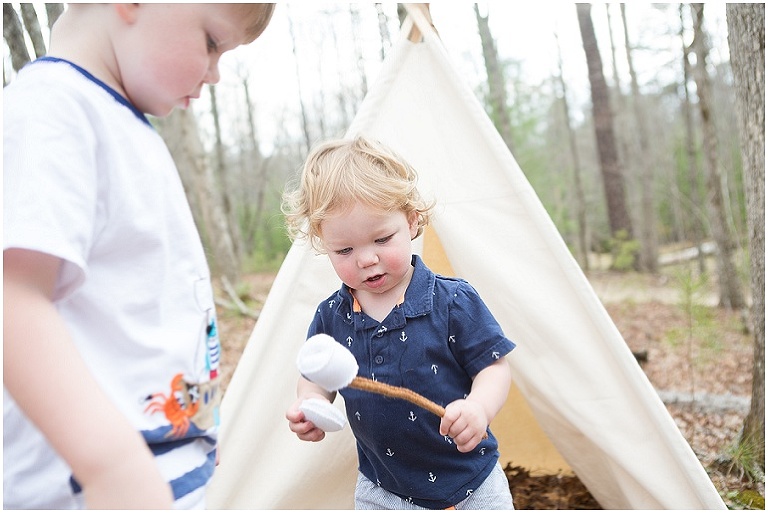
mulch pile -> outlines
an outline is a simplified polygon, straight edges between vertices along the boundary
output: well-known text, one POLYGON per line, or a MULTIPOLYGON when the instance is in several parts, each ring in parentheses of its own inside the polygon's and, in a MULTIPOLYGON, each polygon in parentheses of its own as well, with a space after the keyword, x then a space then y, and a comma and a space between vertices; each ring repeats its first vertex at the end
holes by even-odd
POLYGON ((543 475, 532 475, 527 469, 508 463, 504 469, 513 498, 515 510, 598 510, 602 508, 582 483, 577 476, 543 475))

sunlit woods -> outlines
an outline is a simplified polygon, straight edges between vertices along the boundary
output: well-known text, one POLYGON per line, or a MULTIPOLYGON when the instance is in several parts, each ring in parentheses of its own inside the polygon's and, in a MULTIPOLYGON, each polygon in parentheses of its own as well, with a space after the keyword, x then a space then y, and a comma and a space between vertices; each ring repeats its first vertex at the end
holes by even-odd
MULTIPOLYGON (((687 4, 627 5, 595 4, 588 8, 605 88, 600 112, 610 115, 615 147, 612 176, 623 183, 624 215, 611 205, 622 194, 605 191, 605 166, 600 157, 603 121, 596 124, 587 63, 575 4, 560 4, 548 14, 550 29, 512 49, 502 41, 511 18, 526 21, 526 3, 431 4, 432 18, 451 58, 484 105, 583 268, 599 266, 655 271, 659 249, 673 244, 696 247, 709 240, 728 251, 718 251, 718 272, 731 266, 738 280, 744 281, 746 218, 738 134, 723 4, 708 4, 696 9, 687 4), (533 63, 547 73, 531 73, 533 63), (713 206, 712 198, 721 198, 720 208, 713 206), (631 238, 622 239, 622 227, 631 238)), ((324 3, 317 7, 304 4, 279 4, 271 26, 257 42, 222 58, 221 82, 194 105, 194 117, 178 113, 156 123, 177 157, 195 215, 216 272, 235 281, 240 273, 278 266, 289 245, 282 229, 279 208, 280 192, 300 166, 307 147, 322 139, 344 134, 399 32, 396 4, 324 3)), ((19 65, 41 51, 30 35, 39 33, 44 44, 48 38, 48 9, 39 4, 4 4, 4 81, 12 80, 19 65)), ((732 293, 724 303, 737 306, 732 293)))

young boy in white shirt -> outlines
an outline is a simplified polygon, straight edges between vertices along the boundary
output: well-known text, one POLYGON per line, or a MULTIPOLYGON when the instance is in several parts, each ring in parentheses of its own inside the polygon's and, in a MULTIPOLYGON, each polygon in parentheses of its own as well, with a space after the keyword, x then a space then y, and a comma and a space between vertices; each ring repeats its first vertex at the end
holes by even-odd
POLYGON ((173 161, 163 141, 144 115, 162 116, 200 96, 203 85, 218 82, 218 61, 223 53, 255 40, 269 23, 275 4, 70 4, 53 28, 49 55, 26 66, 4 91, 4 364, 3 507, 9 509, 131 509, 204 508, 205 490, 216 462, 219 346, 208 265, 173 161))

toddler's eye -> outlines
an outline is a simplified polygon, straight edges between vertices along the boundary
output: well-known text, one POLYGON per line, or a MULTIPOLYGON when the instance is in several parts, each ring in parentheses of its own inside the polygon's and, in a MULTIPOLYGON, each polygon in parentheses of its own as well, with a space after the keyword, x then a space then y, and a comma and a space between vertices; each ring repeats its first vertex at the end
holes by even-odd
POLYGON ((352 248, 345 248, 334 252, 338 255, 347 255, 352 252, 352 248))
POLYGON ((389 235, 389 236, 374 240, 378 244, 384 244, 388 242, 393 236, 394 235, 389 235))

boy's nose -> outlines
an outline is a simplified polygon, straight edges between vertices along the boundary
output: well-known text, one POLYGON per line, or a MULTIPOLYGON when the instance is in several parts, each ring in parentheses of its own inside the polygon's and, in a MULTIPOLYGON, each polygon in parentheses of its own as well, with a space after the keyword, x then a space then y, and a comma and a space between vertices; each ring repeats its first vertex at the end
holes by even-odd
POLYGON ((218 59, 211 62, 204 78, 204 83, 210 84, 214 84, 219 83, 220 77, 218 66, 218 59))

